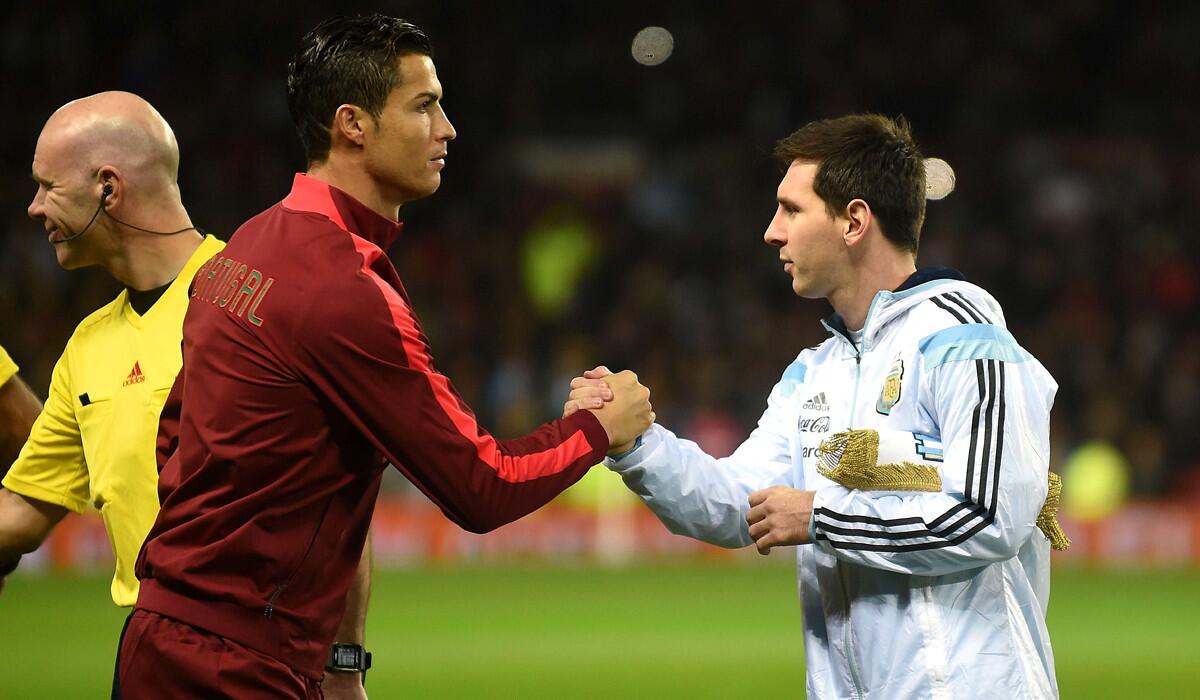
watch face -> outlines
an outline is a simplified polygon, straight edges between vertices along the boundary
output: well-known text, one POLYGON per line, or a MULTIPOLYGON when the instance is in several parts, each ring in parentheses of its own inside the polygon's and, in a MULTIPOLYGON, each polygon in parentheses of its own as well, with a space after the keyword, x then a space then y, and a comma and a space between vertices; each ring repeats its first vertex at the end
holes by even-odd
POLYGON ((359 651, 356 647, 350 646, 338 646, 334 648, 334 665, 340 667, 347 667, 356 668, 360 665, 359 658, 359 651))

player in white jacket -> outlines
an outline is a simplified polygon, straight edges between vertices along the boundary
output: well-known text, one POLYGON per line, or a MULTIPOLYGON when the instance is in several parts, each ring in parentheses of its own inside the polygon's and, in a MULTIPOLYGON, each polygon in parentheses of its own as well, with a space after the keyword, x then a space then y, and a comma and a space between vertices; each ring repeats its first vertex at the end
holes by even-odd
MULTIPOLYGON (((805 637, 809 698, 905 699, 1057 698, 1053 659, 1045 618, 1049 592, 1050 540, 1039 528, 1060 537, 1045 506, 1048 492, 1049 414, 1057 385, 1043 367, 1012 338, 996 300, 951 269, 915 269, 916 242, 924 215, 925 178, 922 161, 906 124, 869 114, 811 123, 780 143, 776 152, 790 167, 778 190, 779 208, 764 238, 779 251, 797 295, 828 298, 837 313, 825 324, 832 335, 818 346, 802 351, 773 389, 757 429, 729 458, 715 459, 656 424, 626 453, 607 462, 672 531, 726 547, 796 545, 805 637)), ((575 380, 567 412, 603 401, 602 369, 575 380)))

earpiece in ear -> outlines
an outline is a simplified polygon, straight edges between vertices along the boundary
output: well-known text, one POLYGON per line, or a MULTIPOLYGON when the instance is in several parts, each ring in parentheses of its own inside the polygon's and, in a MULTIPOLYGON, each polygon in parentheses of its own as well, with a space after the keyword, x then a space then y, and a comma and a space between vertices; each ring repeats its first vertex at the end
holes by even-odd
POLYGON ((102 199, 112 195, 113 189, 111 183, 105 183, 102 190, 102 199))

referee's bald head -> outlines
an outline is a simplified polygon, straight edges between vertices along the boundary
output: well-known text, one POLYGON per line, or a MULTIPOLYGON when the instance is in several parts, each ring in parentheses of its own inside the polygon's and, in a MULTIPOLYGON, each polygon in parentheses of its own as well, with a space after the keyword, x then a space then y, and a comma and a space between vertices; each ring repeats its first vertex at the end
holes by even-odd
POLYGON ((78 166, 87 170, 95 170, 107 164, 120 168, 127 180, 151 191, 175 185, 178 177, 179 153, 177 141, 170 126, 158 111, 143 98, 129 92, 109 91, 74 100, 57 109, 47 121, 38 140, 38 154, 52 155, 44 151, 69 153, 78 166))

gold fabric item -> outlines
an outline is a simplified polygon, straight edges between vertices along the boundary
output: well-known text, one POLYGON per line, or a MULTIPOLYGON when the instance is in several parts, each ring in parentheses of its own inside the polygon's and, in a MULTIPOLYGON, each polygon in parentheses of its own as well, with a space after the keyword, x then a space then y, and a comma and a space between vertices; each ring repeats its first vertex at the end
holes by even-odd
POLYGON ((939 492, 941 488, 940 474, 935 466, 906 461, 896 464, 878 464, 879 434, 874 430, 851 430, 835 434, 821 443, 818 450, 819 458, 817 469, 820 474, 848 488, 862 490, 939 492))
POLYGON ((1047 537, 1050 541, 1052 548, 1057 551, 1063 551, 1069 548, 1071 544, 1070 540, 1062 529, 1056 517, 1061 499, 1062 484, 1059 475, 1053 472, 1048 473, 1048 492, 1046 500, 1037 518, 1037 526, 1047 537))

